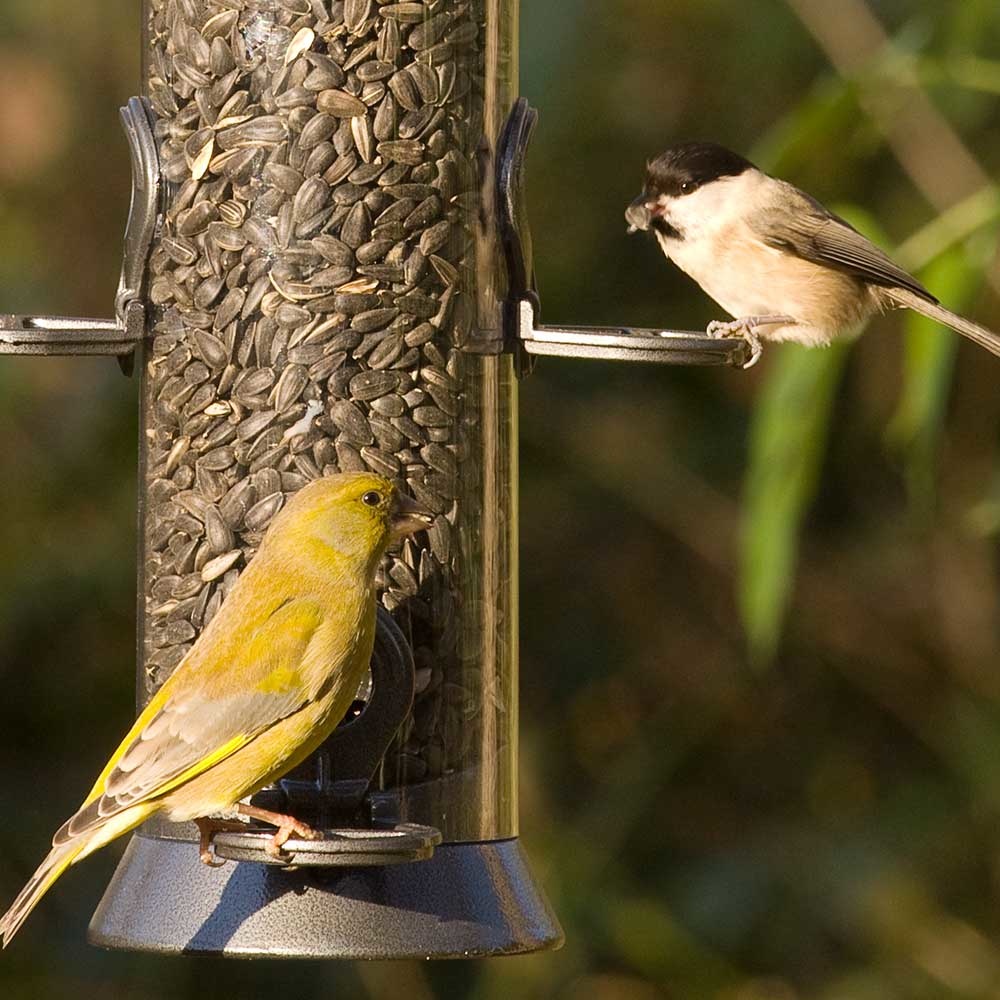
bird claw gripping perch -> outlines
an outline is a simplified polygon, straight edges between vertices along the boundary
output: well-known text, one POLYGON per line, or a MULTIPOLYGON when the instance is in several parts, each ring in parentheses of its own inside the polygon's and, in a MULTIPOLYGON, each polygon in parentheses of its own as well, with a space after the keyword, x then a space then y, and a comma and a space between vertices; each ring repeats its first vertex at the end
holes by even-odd
POLYGON ((750 349, 750 358, 742 365, 743 371, 755 366, 763 351, 761 341, 756 332, 757 326, 753 318, 750 317, 732 321, 712 321, 706 329, 706 336, 715 339, 743 339, 748 345, 750 349))
POLYGON ((498 234, 505 257, 508 287, 505 308, 504 331, 494 339, 481 335, 466 345, 465 350, 487 354, 514 353, 519 375, 530 374, 536 357, 541 355, 681 365, 726 365, 748 368, 759 356, 759 342, 755 337, 719 338, 701 332, 621 327, 559 327, 540 324, 540 301, 534 282, 530 229, 526 212, 524 168, 528 145, 537 121, 537 112, 521 97, 513 107, 499 141, 496 159, 496 180, 488 189, 495 191, 498 234))
MULTIPOLYGON (((313 841, 325 839, 323 833, 294 817, 241 803, 238 808, 238 814, 274 827, 275 831, 263 846, 268 857, 280 863, 288 863, 290 856, 283 847, 292 838, 313 841)), ((216 868, 226 864, 227 860, 214 853, 214 837, 221 833, 243 833, 254 832, 246 822, 205 817, 194 820, 199 832, 199 859, 209 867, 216 868)))
POLYGON ((790 324, 795 322, 792 317, 775 315, 742 317, 732 321, 712 321, 706 329, 706 336, 715 339, 742 339, 750 349, 750 356, 742 365, 743 371, 752 368, 759 360, 763 352, 763 347, 758 331, 765 326, 790 324))
POLYGON ((285 844, 293 837, 309 841, 324 840, 324 834, 292 816, 278 813, 241 803, 238 808, 240 814, 276 827, 276 831, 265 846, 265 851, 270 858, 281 861, 287 860, 288 856, 283 849, 285 844))
POLYGON ((199 852, 200 860, 207 866, 213 868, 222 867, 227 863, 225 859, 217 859, 213 851, 213 840, 216 834, 222 832, 237 832, 244 829, 245 825, 241 822, 204 817, 194 820, 199 832, 199 852))

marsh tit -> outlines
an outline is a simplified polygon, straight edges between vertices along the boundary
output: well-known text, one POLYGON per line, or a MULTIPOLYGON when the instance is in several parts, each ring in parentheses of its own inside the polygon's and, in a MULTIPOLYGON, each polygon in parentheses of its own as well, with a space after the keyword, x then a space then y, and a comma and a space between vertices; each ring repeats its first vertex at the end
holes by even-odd
POLYGON ((730 323, 712 323, 707 330, 713 336, 744 336, 753 348, 750 366, 760 355, 760 339, 799 342, 810 346, 825 345, 877 312, 906 307, 949 327, 1000 356, 1000 336, 942 307, 931 293, 852 226, 793 185, 765 174, 744 158, 716 144, 699 142, 673 146, 648 164, 645 188, 625 212, 630 231, 652 231, 665 254, 736 320, 730 323))

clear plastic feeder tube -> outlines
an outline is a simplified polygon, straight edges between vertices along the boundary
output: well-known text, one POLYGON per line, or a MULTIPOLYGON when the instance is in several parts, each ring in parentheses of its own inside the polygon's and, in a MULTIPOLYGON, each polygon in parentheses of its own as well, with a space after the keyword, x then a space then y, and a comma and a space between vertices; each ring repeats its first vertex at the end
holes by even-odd
POLYGON ((142 365, 142 467, 139 697, 145 701, 169 675, 216 612, 286 499, 312 480, 335 472, 368 469, 394 478, 436 515, 435 525, 385 560, 380 597, 410 640, 418 669, 415 707, 382 770, 384 788, 398 790, 402 819, 437 826, 451 842, 511 838, 516 832, 517 634, 516 388, 510 356, 488 353, 500 334, 503 270, 494 227, 492 182, 495 143, 516 88, 516 4, 500 0, 145 0, 145 92, 154 110, 163 178, 163 223, 154 240, 147 285, 150 318, 142 365))

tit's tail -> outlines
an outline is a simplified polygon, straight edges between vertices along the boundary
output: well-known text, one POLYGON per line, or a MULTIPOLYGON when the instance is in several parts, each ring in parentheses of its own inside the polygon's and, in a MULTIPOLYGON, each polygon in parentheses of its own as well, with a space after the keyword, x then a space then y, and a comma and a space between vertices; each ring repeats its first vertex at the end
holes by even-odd
POLYGON ((121 813, 82 832, 77 836, 54 845, 47 856, 7 911, 0 919, 0 947, 6 948, 19 928, 49 889, 68 868, 117 837, 138 825, 157 809, 157 805, 145 803, 127 809, 121 813))
POLYGON ((995 355, 1000 356, 1000 335, 916 294, 911 290, 899 287, 884 290, 886 295, 894 305, 908 308, 948 327, 966 337, 995 355))

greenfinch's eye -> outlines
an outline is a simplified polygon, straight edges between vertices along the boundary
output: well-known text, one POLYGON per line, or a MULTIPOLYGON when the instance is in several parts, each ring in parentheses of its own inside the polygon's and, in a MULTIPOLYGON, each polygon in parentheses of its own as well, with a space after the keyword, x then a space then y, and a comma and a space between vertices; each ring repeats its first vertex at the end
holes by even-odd
POLYGON ((373 508, 380 506, 384 499, 382 493, 375 491, 369 491, 362 496, 361 501, 366 505, 373 508))

